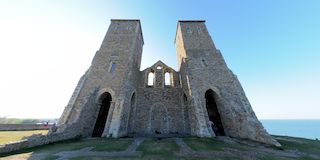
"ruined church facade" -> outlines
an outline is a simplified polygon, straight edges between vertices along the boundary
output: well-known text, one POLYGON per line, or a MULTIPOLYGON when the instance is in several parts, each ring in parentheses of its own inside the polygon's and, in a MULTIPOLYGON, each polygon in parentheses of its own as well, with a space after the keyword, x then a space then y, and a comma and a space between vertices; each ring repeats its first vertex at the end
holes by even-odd
POLYGON ((85 137, 108 137, 141 136, 174 136, 189 135, 203 137, 227 136, 248 139, 274 145, 280 145, 266 131, 255 115, 238 79, 227 66, 220 52, 215 46, 205 25, 205 21, 178 21, 175 40, 177 59, 179 67, 179 72, 159 61, 150 67, 140 71, 141 58, 144 41, 139 20, 111 20, 111 23, 100 48, 96 53, 89 68, 80 79, 73 94, 60 119, 57 129, 53 134, 60 133, 78 135, 85 137))

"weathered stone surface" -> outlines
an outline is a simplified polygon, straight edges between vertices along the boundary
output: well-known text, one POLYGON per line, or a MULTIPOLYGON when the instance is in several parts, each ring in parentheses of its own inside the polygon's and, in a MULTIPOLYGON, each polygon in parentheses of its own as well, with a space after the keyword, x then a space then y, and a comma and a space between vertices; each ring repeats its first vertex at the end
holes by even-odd
POLYGON ((217 50, 203 21, 179 21, 175 41, 180 71, 176 71, 159 61, 152 66, 139 72, 141 60, 143 39, 139 20, 112 20, 110 26, 100 49, 96 54, 90 68, 80 80, 70 101, 64 112, 58 132, 74 123, 79 124, 82 136, 90 136, 98 114, 100 105, 99 98, 105 92, 111 93, 112 98, 108 115, 104 128, 103 136, 119 137, 131 134, 145 134, 149 135, 162 134, 186 134, 211 137, 216 135, 209 122, 205 93, 210 89, 214 94, 214 98, 221 120, 225 135, 233 137, 248 139, 274 145, 279 145, 265 130, 256 117, 237 78, 227 66, 219 50, 217 50), (168 71, 170 78, 169 86, 165 84, 165 75, 168 71), (152 86, 148 84, 149 73, 153 73, 152 86), (97 94, 88 94, 92 88, 97 88, 97 94), (94 103, 92 99, 97 99, 94 103))
POLYGON ((206 28, 204 21, 180 21, 178 25, 175 44, 176 44, 178 61, 180 64, 180 71, 182 79, 183 88, 186 94, 187 93, 191 100, 191 117, 195 119, 190 121, 193 135, 202 136, 214 136, 214 133, 209 123, 209 118, 207 113, 205 93, 209 90, 214 91, 214 97, 221 119, 225 134, 232 137, 243 138, 261 142, 273 145, 280 146, 278 142, 268 134, 256 117, 246 96, 237 78, 227 66, 219 50, 217 50, 206 28))
POLYGON ((218 134, 257 141, 276 146, 281 146, 278 142, 268 134, 256 117, 238 79, 227 66, 220 52, 215 46, 203 21, 178 21, 175 42, 179 67, 179 71, 174 70, 160 61, 142 71, 140 69, 143 41, 142 33, 139 20, 111 20, 111 24, 99 50, 95 54, 91 66, 81 78, 72 96, 59 121, 56 132, 51 131, 48 137, 51 142, 56 140, 50 136, 57 135, 68 135, 64 139, 78 135, 86 137, 91 135, 98 127, 102 127, 103 132, 101 136, 112 137, 119 137, 131 135, 146 135, 150 136, 165 135, 190 135, 204 137, 213 137, 218 134), (107 116, 102 126, 96 126, 102 106, 106 106, 108 110, 107 116), (169 75, 170 79, 166 85, 165 74, 169 75), (106 93, 112 97, 106 100, 106 93), (218 125, 220 130, 215 129, 218 125))

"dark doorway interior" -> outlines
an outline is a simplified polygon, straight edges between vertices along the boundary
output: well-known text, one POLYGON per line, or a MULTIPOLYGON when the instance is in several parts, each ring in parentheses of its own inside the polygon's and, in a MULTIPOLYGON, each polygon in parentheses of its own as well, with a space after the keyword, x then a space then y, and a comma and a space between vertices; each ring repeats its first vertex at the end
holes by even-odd
POLYGON ((210 124, 213 130, 217 136, 223 136, 225 135, 223 126, 221 120, 220 116, 215 100, 214 95, 215 93, 210 89, 208 90, 207 90, 205 94, 206 102, 206 108, 208 112, 209 120, 214 123, 212 124, 210 124))
POLYGON ((93 132, 92 133, 92 137, 101 137, 102 134, 104 130, 106 121, 107 119, 110 106, 110 102, 112 101, 111 95, 107 92, 103 94, 100 99, 101 105, 98 116, 97 117, 93 132))

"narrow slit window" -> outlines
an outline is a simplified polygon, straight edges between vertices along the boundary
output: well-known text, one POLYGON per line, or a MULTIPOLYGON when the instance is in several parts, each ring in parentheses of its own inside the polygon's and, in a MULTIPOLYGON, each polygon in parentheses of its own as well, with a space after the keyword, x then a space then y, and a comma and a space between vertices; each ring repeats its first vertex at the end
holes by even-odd
POLYGON ((202 59, 202 63, 204 67, 207 67, 208 66, 206 60, 204 59, 202 59))
POLYGON ((116 63, 112 62, 111 63, 109 68, 109 72, 112 73, 115 71, 116 67, 116 63))
POLYGON ((153 86, 154 84, 154 73, 152 72, 151 71, 148 75, 148 86, 153 86))
POLYGON ((171 77, 169 72, 166 72, 165 75, 165 85, 167 86, 171 85, 171 77))

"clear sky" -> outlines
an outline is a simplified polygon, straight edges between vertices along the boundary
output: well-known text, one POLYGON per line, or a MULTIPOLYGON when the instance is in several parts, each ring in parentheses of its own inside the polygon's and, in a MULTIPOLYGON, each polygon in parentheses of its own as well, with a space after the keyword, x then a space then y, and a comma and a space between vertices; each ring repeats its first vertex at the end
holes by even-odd
POLYGON ((110 1, 57 0, 53 1, 45 0, 0 0, 0 116, 5 116, 23 118, 59 118, 79 79, 89 66, 95 53, 99 48, 110 23, 110 19, 140 19, 145 43, 143 51, 141 70, 160 60, 177 70, 176 55, 174 41, 177 20, 199 19, 204 20, 217 48, 220 49, 230 69, 238 76, 256 114, 261 119, 320 119, 320 0, 280 0, 257 1, 253 0, 233 1, 228 0, 222 1, 186 1, 161 0, 157 2, 149 0, 141 1, 122 1, 118 0, 110 1))

